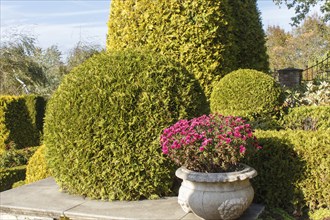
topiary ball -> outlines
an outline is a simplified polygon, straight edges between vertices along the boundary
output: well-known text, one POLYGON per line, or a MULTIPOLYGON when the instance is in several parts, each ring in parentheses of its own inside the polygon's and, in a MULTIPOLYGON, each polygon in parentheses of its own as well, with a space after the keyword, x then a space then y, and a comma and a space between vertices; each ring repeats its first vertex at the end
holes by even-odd
POLYGON ((46 178, 50 176, 51 174, 46 162, 45 155, 45 146, 43 145, 41 145, 29 160, 27 166, 26 173, 26 177, 25 182, 26 184, 38 181, 46 178))
POLYGON ((75 69, 65 77, 62 83, 49 101, 45 117, 44 142, 48 149, 46 156, 53 175, 61 188, 73 194, 77 194, 96 199, 115 200, 135 200, 145 198, 154 198, 170 193, 174 172, 174 168, 162 154, 159 139, 162 130, 182 118, 192 118, 209 112, 205 95, 197 81, 187 70, 180 65, 167 59, 160 55, 142 51, 123 51, 102 53, 93 57, 75 69))
POLYGON ((217 112, 226 115, 246 116, 249 115, 265 115, 274 113, 278 107, 282 104, 283 100, 282 91, 280 87, 271 76, 259 71, 248 69, 240 69, 230 73, 214 84, 214 87, 211 96, 210 102, 211 112, 217 112))

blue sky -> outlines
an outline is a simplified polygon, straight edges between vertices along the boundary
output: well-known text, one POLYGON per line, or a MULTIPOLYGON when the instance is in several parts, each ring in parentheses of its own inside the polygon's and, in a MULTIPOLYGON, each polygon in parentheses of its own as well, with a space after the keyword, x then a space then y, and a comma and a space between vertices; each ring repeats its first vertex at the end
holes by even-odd
MULTIPOLYGON (((27 0, 22 0, 18 1, 12 0, 0 0, 1 16, 0 24, 1 30, 1 41, 6 40, 10 33, 17 32, 29 33, 37 37, 38 43, 41 47, 46 48, 52 45, 57 45, 66 57, 69 49, 73 47, 79 40, 88 43, 99 44, 104 48, 107 29, 107 23, 109 12, 110 0, 37 0, 33 1, 27 0)), ((278 25, 289 31, 291 28, 289 24, 291 21, 290 19, 294 14, 293 10, 289 11, 284 5, 281 9, 274 4, 272 0, 258 0, 258 6, 261 13, 262 21, 265 29, 269 25, 278 25)))

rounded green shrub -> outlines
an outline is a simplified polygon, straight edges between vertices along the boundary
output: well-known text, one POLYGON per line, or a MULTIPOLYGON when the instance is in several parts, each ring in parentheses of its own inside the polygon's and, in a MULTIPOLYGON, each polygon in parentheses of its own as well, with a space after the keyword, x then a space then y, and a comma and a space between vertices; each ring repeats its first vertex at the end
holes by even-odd
POLYGON ((210 100, 211 112, 217 112, 226 115, 246 116, 251 115, 265 115, 274 113, 277 108, 282 104, 282 91, 280 87, 271 76, 259 71, 248 69, 240 69, 230 73, 217 82, 214 83, 214 85, 210 100))
POLYGON ((28 163, 26 173, 26 177, 25 182, 26 184, 38 181, 48 177, 51 175, 45 158, 45 146, 43 145, 38 148, 38 149, 29 160, 28 163))
POLYGON ((74 194, 78 194, 97 199, 117 200, 135 200, 145 198, 154 198, 169 193, 172 183, 174 168, 162 154, 159 139, 162 130, 182 118, 192 118, 209 112, 206 98, 195 78, 180 65, 157 54, 143 51, 131 51, 127 51, 102 53, 93 57, 67 75, 49 102, 46 111, 44 135, 44 142, 47 147, 46 157, 53 175, 62 189, 74 194))

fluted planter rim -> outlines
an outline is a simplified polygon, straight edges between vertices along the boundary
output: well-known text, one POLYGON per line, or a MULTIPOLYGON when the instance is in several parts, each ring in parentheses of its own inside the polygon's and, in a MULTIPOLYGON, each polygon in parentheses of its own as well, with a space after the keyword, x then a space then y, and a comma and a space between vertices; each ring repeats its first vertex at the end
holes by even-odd
POLYGON ((240 171, 231 172, 213 173, 206 173, 191 171, 184 167, 181 167, 177 169, 175 175, 180 178, 184 180, 188 180, 194 182, 232 182, 239 181, 247 179, 251 179, 256 176, 257 176, 257 171, 253 168, 245 164, 240 164, 244 166, 244 169, 240 171))

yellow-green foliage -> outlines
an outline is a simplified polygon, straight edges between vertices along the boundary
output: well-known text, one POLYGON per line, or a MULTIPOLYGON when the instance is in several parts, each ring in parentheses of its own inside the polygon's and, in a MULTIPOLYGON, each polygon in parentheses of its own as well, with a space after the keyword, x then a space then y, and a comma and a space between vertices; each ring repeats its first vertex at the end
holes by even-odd
POLYGON ((313 220, 326 220, 330 219, 330 209, 318 209, 320 210, 316 210, 315 212, 309 214, 310 219, 313 220))
POLYGON ((170 61, 162 56, 150 52, 138 51, 120 51, 122 52, 102 53, 93 57, 67 75, 48 103, 45 120, 44 143, 47 149, 46 157, 53 175, 62 188, 74 194, 79 194, 94 198, 129 200, 134 200, 142 198, 153 198, 157 195, 161 196, 169 193, 174 174, 174 168, 162 154, 159 142, 159 137, 163 129, 171 125, 180 119, 196 117, 209 112, 205 96, 197 80, 184 68, 180 64, 170 61))
POLYGON ((15 182, 12 186, 12 188, 15 188, 25 185, 25 181, 23 180, 22 180, 15 182))
POLYGON ((288 114, 284 116, 283 121, 283 126, 287 129, 313 130, 330 130, 330 106, 300 106, 302 107, 297 107, 290 109, 288 114))
POLYGON ((29 183, 35 182, 42 179, 49 177, 51 174, 50 169, 49 171, 48 166, 45 157, 45 146, 43 145, 38 148, 38 149, 30 159, 29 159, 26 172, 26 177, 25 182, 26 184, 29 183))
POLYGON ((247 115, 263 115, 275 113, 275 110, 281 105, 282 99, 282 91, 279 85, 278 86, 272 77, 259 71, 247 69, 239 69, 228 74, 219 81, 214 83, 214 87, 211 96, 210 102, 211 112, 217 112, 226 115, 246 116, 247 115))
POLYGON ((255 68, 259 70, 267 70, 268 66, 265 43, 264 34, 261 23, 255 0, 243 1, 222 0, 218 1, 184 0, 186 1, 168 0, 128 0, 124 1, 120 0, 112 0, 108 25, 107 51, 115 50, 127 48, 146 48, 166 55, 174 60, 178 61, 194 74, 199 81, 208 97, 211 95, 213 80, 223 76, 233 70, 240 68, 255 68))
POLYGON ((3 191, 11 189, 14 183, 25 179, 26 168, 25 164, 24 166, 15 167, 11 168, 3 169, 5 168, 0 168, 0 192, 3 191))
POLYGON ((254 159, 246 162, 258 171, 258 176, 253 179, 253 185, 256 191, 256 200, 267 204, 273 207, 279 207, 286 208, 293 207, 297 209, 302 208, 306 206, 312 210, 330 207, 330 189, 329 185, 330 181, 330 131, 304 131, 300 130, 264 131, 259 130, 255 132, 260 144, 263 148, 254 159))
POLYGON ((190 72, 194 73, 196 77, 200 82, 207 96, 211 93, 211 83, 217 76, 221 76, 229 72, 234 69, 234 57, 230 54, 232 42, 232 34, 229 30, 231 29, 229 22, 230 18, 227 0, 217 1, 205 1, 187 0, 183 1, 171 0, 141 0, 137 1, 133 0, 124 1, 120 0, 112 0, 109 20, 108 24, 107 51, 120 50, 126 48, 145 48, 165 55, 174 60, 178 61, 186 67, 190 72))
POLYGON ((0 149, 6 149, 13 148, 20 149, 26 147, 39 145, 40 132, 37 125, 37 114, 35 109, 36 97, 22 96, 0 96, 0 149))
POLYGON ((15 149, 13 148, 5 151, 1 154, 0 155, 0 168, 10 168, 19 166, 24 165, 26 165, 30 157, 34 154, 38 147, 27 147, 29 148, 19 149, 15 149))

